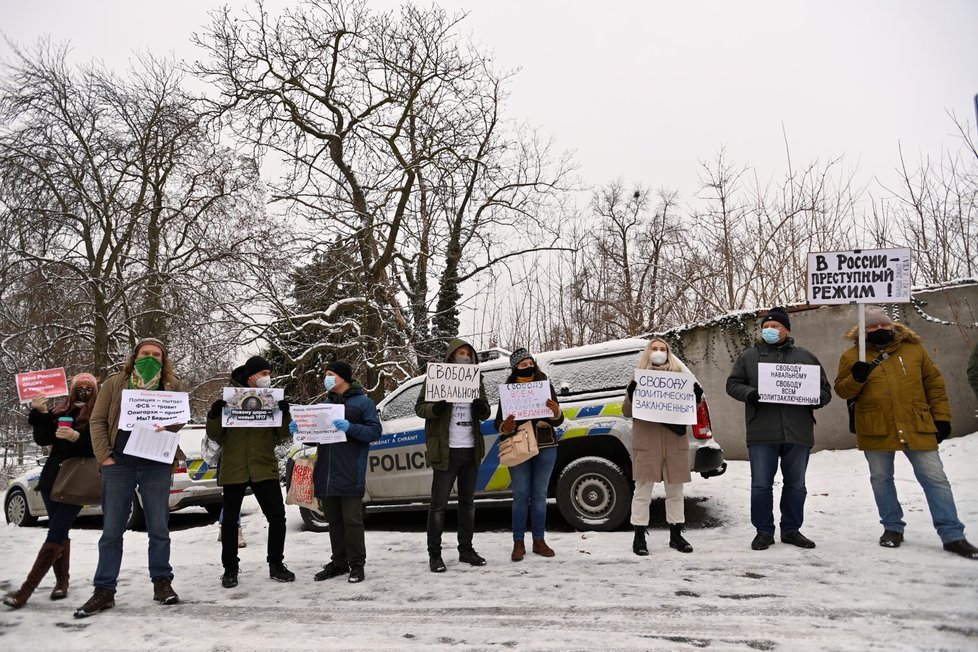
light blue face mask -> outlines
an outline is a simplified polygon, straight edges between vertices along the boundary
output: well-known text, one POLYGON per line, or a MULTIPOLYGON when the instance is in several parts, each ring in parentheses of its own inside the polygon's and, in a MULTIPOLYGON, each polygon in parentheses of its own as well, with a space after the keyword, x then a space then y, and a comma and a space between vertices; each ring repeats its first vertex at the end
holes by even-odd
POLYGON ((324 386, 327 391, 332 391, 336 384, 336 377, 331 375, 326 375, 324 378, 324 386))
POLYGON ((764 341, 769 344, 774 344, 778 342, 781 338, 780 331, 774 328, 763 328, 761 332, 761 336, 764 341))

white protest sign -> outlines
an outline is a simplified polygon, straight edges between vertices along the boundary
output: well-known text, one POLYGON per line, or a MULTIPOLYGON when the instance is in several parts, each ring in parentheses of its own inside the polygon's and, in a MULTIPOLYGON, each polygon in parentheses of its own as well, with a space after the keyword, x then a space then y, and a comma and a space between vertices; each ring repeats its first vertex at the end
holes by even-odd
POLYGON ((513 416, 517 421, 530 419, 553 418, 553 412, 545 403, 552 398, 550 380, 537 381, 524 383, 503 384, 499 385, 499 394, 501 402, 501 413, 504 417, 513 416))
POLYGON ((697 409, 694 389, 695 377, 687 373, 636 369, 634 377, 636 385, 632 398, 633 418, 656 423, 683 424, 691 425, 697 423, 697 409))
POLYGON ((480 369, 477 365, 467 364, 429 363, 427 367, 425 384, 426 392, 426 400, 435 402, 443 400, 450 403, 461 403, 470 402, 480 397, 480 386, 481 382, 480 369))
POLYGON ((758 363, 758 390, 760 402, 808 405, 818 405, 820 401, 820 367, 816 365, 773 363, 758 363))
POLYGON ((807 283, 808 303, 813 304, 908 303, 911 299, 911 253, 909 248, 895 248, 891 249, 857 250, 838 252, 808 253, 807 283))
POLYGON ((298 443, 319 443, 326 444, 347 442, 346 433, 335 428, 332 424, 334 420, 345 419, 345 405, 325 403, 313 405, 291 405, 291 418, 297 424, 298 430, 294 434, 294 441, 298 443))
POLYGON ((133 427, 123 451, 126 454, 165 463, 172 463, 179 444, 179 434, 164 430, 157 432, 153 426, 140 424, 133 427))
POLYGON ((190 421, 189 393, 179 392, 141 390, 123 390, 120 410, 119 429, 131 431, 138 423, 157 425, 185 424, 190 421))
POLYGON ((223 398, 228 404, 223 408, 221 417, 222 427, 232 428, 243 427, 278 427, 282 425, 282 413, 278 406, 278 402, 284 399, 284 388, 224 387, 223 392, 223 398))

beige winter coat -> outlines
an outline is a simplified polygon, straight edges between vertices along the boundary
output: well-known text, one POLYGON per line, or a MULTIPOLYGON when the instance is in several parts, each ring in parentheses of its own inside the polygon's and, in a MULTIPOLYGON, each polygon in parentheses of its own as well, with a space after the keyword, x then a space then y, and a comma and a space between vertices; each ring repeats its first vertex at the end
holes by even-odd
MULTIPOLYGON (((639 419, 633 419, 632 438, 632 477, 635 482, 663 482, 663 467, 670 483, 686 483, 692 481, 689 466, 689 439, 688 434, 679 435, 662 424, 650 422, 639 419)), ((632 401, 626 394, 622 408, 623 416, 632 417, 632 401)))

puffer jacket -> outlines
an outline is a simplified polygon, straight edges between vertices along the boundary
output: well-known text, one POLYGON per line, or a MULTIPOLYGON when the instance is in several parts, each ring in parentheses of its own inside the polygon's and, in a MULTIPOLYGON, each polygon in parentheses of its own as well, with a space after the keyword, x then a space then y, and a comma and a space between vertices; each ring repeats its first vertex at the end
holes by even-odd
POLYGON ((374 401, 369 398, 360 384, 355 381, 343 394, 328 392, 326 403, 345 404, 345 418, 351 425, 346 434, 346 441, 332 444, 319 444, 317 448, 317 458, 313 476, 316 496, 349 497, 364 495, 369 445, 379 440, 382 434, 382 427, 374 401))
MULTIPOLYGON (((221 414, 212 417, 209 413, 206 423, 207 437, 222 445, 220 463, 218 467, 218 484, 222 486, 279 479, 278 461, 275 452, 275 447, 290 440, 289 424, 291 420, 289 413, 283 413, 281 426, 244 427, 226 428, 221 426, 221 414)), ((232 378, 230 386, 243 388, 246 384, 232 378)))
POLYGON ((794 345, 794 339, 789 336, 781 346, 774 346, 760 341, 739 356, 727 380, 726 391, 732 398, 745 403, 745 413, 747 444, 793 443, 812 447, 814 443, 814 409, 823 407, 831 401, 831 387, 817 357, 806 349, 794 345), (819 365, 820 369, 820 400, 817 406, 798 405, 779 403, 754 403, 749 400, 758 387, 758 367, 759 363, 819 365))
POLYGON ((40 475, 37 487, 38 491, 49 492, 52 487, 64 460, 74 457, 94 457, 88 422, 80 426, 76 424, 71 426, 79 432, 79 439, 74 442, 56 437, 57 421, 60 416, 72 416, 76 421, 81 409, 73 406, 65 414, 54 414, 50 412, 41 412, 32 408, 28 415, 28 423, 33 427, 33 439, 37 445, 52 447, 40 475))
MULTIPOLYGON (((855 399, 855 424, 858 449, 864 450, 897 451, 906 446, 913 450, 932 450, 938 447, 935 421, 951 421, 951 413, 943 375, 934 364, 917 334, 903 324, 895 323, 894 327, 895 337, 893 342, 879 350, 867 342, 867 357, 870 362, 883 351, 889 356, 869 373, 866 383, 859 383, 851 374, 851 370, 858 357, 858 346, 854 345, 842 354, 834 387, 837 394, 844 399, 855 399)), ((858 343, 858 326, 847 333, 848 340, 858 343)))

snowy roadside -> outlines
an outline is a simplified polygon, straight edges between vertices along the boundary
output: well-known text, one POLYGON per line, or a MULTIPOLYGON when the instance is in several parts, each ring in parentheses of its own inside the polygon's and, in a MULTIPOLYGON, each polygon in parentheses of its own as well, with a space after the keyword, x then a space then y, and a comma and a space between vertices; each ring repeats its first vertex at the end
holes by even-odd
MULTIPOLYGON (((856 650, 973 650, 978 648, 978 564, 944 552, 930 522, 924 498, 906 461, 898 457, 897 480, 908 523, 906 543, 895 551, 877 546, 878 524, 864 459, 857 450, 817 452, 809 465, 806 533, 819 547, 806 551, 779 543, 763 553, 749 550, 753 532, 748 519, 749 472, 745 462, 733 462, 725 476, 689 484, 688 497, 702 497, 723 526, 687 532, 695 552, 685 556, 668 548, 666 530, 650 531, 650 557, 640 559, 631 553, 629 532, 595 533, 554 532, 547 537, 558 556, 548 560, 530 554, 522 563, 510 563, 511 535, 506 531, 476 533, 476 549, 490 561, 484 568, 462 568, 450 553, 452 532, 446 539, 447 574, 428 573, 423 532, 367 530, 367 580, 354 586, 340 578, 317 584, 311 577, 329 557, 328 535, 300 531, 299 513, 290 506, 286 561, 299 578, 293 585, 269 581, 264 564, 264 522, 253 498, 247 498, 244 523, 249 546, 242 550, 241 584, 231 591, 220 588, 219 550, 213 526, 173 532, 172 558, 181 605, 157 607, 145 569, 145 534, 128 533, 116 608, 86 620, 72 619, 71 611, 88 597, 97 554, 98 529, 73 532, 72 592, 64 603, 46 599, 53 580, 48 576, 25 609, 0 613, 0 645, 4 650, 157 649, 232 650, 263 649, 402 649, 407 648, 557 650, 577 649, 856 650)), ((943 443, 942 454, 970 540, 978 540, 978 433, 943 443)), ((43 528, 0 527, 0 589, 6 591, 22 580, 43 538, 43 528)))

